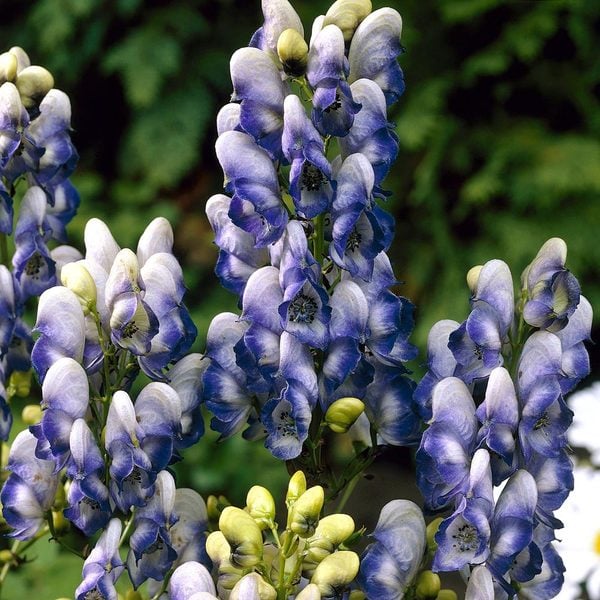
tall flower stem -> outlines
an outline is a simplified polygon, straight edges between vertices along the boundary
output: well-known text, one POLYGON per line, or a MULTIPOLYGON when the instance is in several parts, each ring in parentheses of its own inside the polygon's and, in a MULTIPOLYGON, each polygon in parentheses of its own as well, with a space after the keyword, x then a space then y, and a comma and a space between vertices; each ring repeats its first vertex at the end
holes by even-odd
POLYGON ((6 234, 0 232, 0 263, 8 267, 10 266, 9 262, 8 247, 8 242, 6 234))

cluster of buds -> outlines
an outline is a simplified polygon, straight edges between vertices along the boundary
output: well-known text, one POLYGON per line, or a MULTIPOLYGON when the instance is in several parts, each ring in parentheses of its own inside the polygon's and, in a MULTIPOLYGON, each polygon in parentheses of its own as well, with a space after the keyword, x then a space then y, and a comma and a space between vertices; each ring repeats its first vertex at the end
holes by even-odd
MULTIPOLYGON (((0 55, 0 440, 7 440, 12 423, 8 400, 23 387, 24 375, 31 369, 30 354, 32 343, 31 330, 23 318, 26 302, 57 283, 56 264, 63 249, 50 250, 51 241, 62 243, 66 241, 65 225, 72 219, 79 204, 79 196, 68 179, 76 166, 78 155, 70 139, 71 106, 68 96, 54 87, 54 80, 50 72, 41 66, 31 65, 28 55, 19 47, 14 47, 0 55), (7 237, 14 234, 14 253, 11 264, 7 237), (19 198, 20 204, 15 226, 15 202, 19 198)), ((22 391, 26 397, 29 387, 25 385, 22 391)))
MULTIPOLYGON (((206 546, 217 581, 216 588, 201 563, 184 564, 175 571, 171 580, 170 597, 174 600, 188 600, 200 593, 211 594, 204 597, 234 600, 249 598, 268 600, 294 597, 298 600, 319 600, 323 598, 365 598, 364 594, 357 589, 355 580, 359 567, 359 556, 347 547, 357 535, 353 519, 344 513, 321 517, 324 500, 324 489, 318 485, 307 489, 306 479, 302 471, 297 471, 290 480, 286 496, 287 519, 284 531, 279 531, 274 500, 267 488, 255 486, 248 491, 245 510, 230 505, 217 512, 218 528, 207 537, 206 546), (197 585, 180 586, 179 580, 183 572, 197 585)), ((209 498, 209 513, 212 504, 209 498)))
POLYGON ((467 280, 472 293, 470 316, 461 324, 446 320, 433 325, 429 338, 429 370, 414 393, 429 426, 424 433, 417 455, 417 480, 429 511, 451 510, 452 514, 441 522, 435 537, 437 545, 432 570, 470 572, 468 598, 487 599, 512 597, 517 589, 526 598, 552 598, 562 587, 564 567, 553 543, 556 529, 563 525, 553 514, 562 504, 573 487, 572 463, 568 455, 566 432, 573 417, 563 398, 591 370, 584 342, 590 338, 593 308, 581 293, 576 278, 565 268, 566 244, 559 238, 548 239, 522 275, 522 288, 515 307, 512 276, 507 265, 496 259, 470 270, 467 280), (504 485, 500 494, 494 492, 494 486, 504 485))
POLYGON ((357 398, 365 408, 354 428, 366 443, 405 445, 418 441, 421 423, 412 398, 413 385, 403 364, 416 356, 416 349, 407 341, 413 326, 411 302, 390 291, 397 281, 386 253, 393 238, 394 218, 378 204, 388 194, 380 187, 398 153, 398 142, 386 113, 404 90, 403 74, 396 60, 400 53, 401 16, 391 7, 372 11, 370 0, 337 0, 324 15, 315 18, 308 44, 300 18, 287 0, 262 0, 264 24, 253 36, 248 47, 237 50, 231 58, 232 100, 218 114, 216 152, 225 176, 225 192, 210 198, 205 208, 220 250, 216 272, 224 286, 238 295, 242 314, 223 313, 213 319, 208 334, 206 354, 211 363, 204 376, 205 402, 214 416, 212 427, 226 437, 244 429, 246 438, 266 436, 265 445, 278 459, 297 459, 319 428, 310 426, 339 398, 357 398))

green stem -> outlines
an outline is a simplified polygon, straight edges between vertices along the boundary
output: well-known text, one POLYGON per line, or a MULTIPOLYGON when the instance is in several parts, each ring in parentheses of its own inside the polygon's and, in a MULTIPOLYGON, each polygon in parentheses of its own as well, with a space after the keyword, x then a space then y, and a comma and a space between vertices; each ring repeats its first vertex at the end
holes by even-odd
POLYGON ((0 232, 0 263, 8 267, 10 266, 9 262, 8 247, 8 243, 6 234, 0 232))
POLYGON ((358 473, 353 477, 345 488, 341 498, 336 508, 336 513, 341 513, 352 494, 359 480, 362 478, 363 470, 361 469, 359 473, 358 473))

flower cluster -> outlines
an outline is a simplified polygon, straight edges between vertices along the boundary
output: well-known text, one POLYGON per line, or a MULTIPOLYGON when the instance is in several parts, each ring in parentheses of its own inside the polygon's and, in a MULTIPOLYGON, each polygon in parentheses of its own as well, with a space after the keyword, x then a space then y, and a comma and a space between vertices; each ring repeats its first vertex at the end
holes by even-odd
POLYGON ((5 518, 17 539, 31 539, 44 525, 53 526, 52 510, 63 509, 64 516, 87 537, 108 526, 98 550, 89 555, 78 597, 83 599, 92 588, 108 599, 105 587, 113 582, 119 572, 113 559, 109 571, 88 565, 103 563, 115 553, 112 549, 121 518, 127 519, 132 530, 126 567, 135 587, 148 579, 161 580, 175 562, 202 558, 206 511, 201 497, 191 490, 177 489, 167 466, 179 459, 179 451, 198 440, 204 430, 200 413, 202 356, 187 353, 197 332, 182 301, 184 290, 181 268, 172 252, 173 234, 167 221, 159 217, 146 228, 135 251, 120 249, 104 223, 93 218, 85 229, 86 257, 63 265, 59 273, 63 285, 46 290, 40 297, 36 327, 39 334, 32 351, 32 364, 42 385, 41 419, 18 436, 9 453, 8 468, 10 474, 0 494, 5 518), (131 384, 140 370, 153 380, 142 388, 134 402, 130 395, 131 384), (56 492, 66 488, 66 498, 57 501, 56 492), (166 372, 169 363, 178 362, 166 372))
POLYGON ((54 80, 50 72, 40 66, 32 65, 26 53, 20 47, 15 47, 0 55, 0 421, 0 439, 6 441, 13 421, 7 402, 15 385, 10 383, 11 374, 18 378, 31 367, 29 354, 32 344, 30 328, 23 319, 26 301, 57 283, 56 264, 69 251, 59 247, 51 251, 49 245, 53 241, 66 243, 65 227, 74 215, 79 203, 79 195, 68 179, 76 166, 78 155, 70 139, 71 106, 68 96, 54 87, 54 80), (10 270, 7 238, 13 234, 15 250, 10 270), (15 227, 15 201, 21 199, 15 227))
POLYGON ((248 47, 237 50, 231 59, 232 101, 219 112, 216 152, 225 175, 225 193, 210 197, 206 209, 220 251, 216 272, 224 286, 238 295, 242 316, 227 312, 214 318, 208 333, 206 356, 211 360, 204 377, 205 403, 214 415, 212 427, 227 437, 250 425, 243 434, 251 439, 266 435, 265 446, 278 458, 288 460, 299 457, 313 425, 335 400, 347 397, 360 399, 366 409, 356 426, 368 443, 403 445, 418 442, 420 423, 412 398, 413 385, 403 364, 417 355, 408 338, 413 326, 412 303, 389 290, 397 282, 386 253, 393 237, 394 218, 377 204, 386 195, 380 186, 398 152, 398 141, 387 118, 387 107, 398 99, 405 86, 397 58, 400 53, 401 17, 393 8, 371 11, 371 2, 337 1, 313 23, 310 43, 304 42, 304 30, 298 15, 286 0, 263 1, 264 24, 253 36, 248 47))
POLYGON ((441 522, 436 536, 437 548, 432 567, 434 571, 458 571, 474 567, 469 586, 474 598, 510 597, 519 589, 520 598, 552 598, 561 588, 564 568, 554 546, 554 529, 563 526, 553 513, 561 506, 573 486, 572 464, 567 451, 566 431, 573 417, 563 398, 589 371, 589 360, 584 343, 590 336, 592 312, 589 302, 580 293, 576 278, 565 268, 566 244, 556 237, 546 242, 522 275, 522 291, 515 311, 512 277, 506 264, 496 259, 470 271, 467 279, 472 291, 472 311, 465 322, 441 321, 432 327, 429 338, 429 370, 414 393, 428 424, 417 453, 417 479, 429 511, 452 510, 452 514, 441 522), (496 500, 492 487, 504 485, 496 500))

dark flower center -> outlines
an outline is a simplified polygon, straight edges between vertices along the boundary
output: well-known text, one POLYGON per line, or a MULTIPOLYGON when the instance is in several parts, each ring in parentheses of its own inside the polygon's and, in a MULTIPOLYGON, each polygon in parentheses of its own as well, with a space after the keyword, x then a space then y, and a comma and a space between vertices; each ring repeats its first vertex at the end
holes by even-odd
POLYGON ((100 510, 100 504, 96 501, 90 498, 86 497, 84 497, 77 503, 79 504, 83 503, 89 506, 91 510, 100 510))
POLYGON ((457 542, 453 543, 453 548, 458 548, 462 552, 472 551, 476 546, 478 537, 476 528, 468 524, 465 524, 458 528, 457 533, 451 536, 457 542))
POLYGON ((336 111, 340 109, 342 105, 339 92, 336 92, 336 96, 334 102, 332 102, 329 106, 324 109, 324 112, 328 113, 331 111, 336 111))
POLYGON ((140 328, 136 325, 134 321, 130 321, 123 329, 122 333, 122 337, 125 338, 132 338, 134 334, 138 332, 140 328))
POLYGON ((544 413, 536 422, 534 425, 533 429, 536 431, 545 427, 550 424, 550 418, 547 413, 544 413))
POLYGON ((43 258, 40 253, 36 251, 29 259, 26 264, 25 271, 26 275, 36 279, 39 277, 40 271, 44 263, 43 258))
POLYGON ((305 189, 308 191, 318 191, 326 181, 326 178, 320 169, 314 165, 308 162, 306 162, 303 167, 301 181, 301 189, 305 189))
POLYGON ((138 467, 134 467, 132 471, 124 480, 125 483, 137 484, 141 483, 142 479, 141 473, 138 467))
POLYGON ((313 323, 318 308, 316 300, 305 294, 299 293, 290 304, 288 310, 288 316, 290 321, 304 323, 313 323))
POLYGON ((84 600, 106 600, 104 595, 99 591, 97 587, 96 587, 86 593, 84 597, 84 600))
POLYGON ((350 234, 347 241, 346 246, 346 252, 352 252, 359 248, 362 240, 362 235, 354 228, 350 234))
POLYGON ((280 422, 276 428, 279 435, 286 437, 295 436, 296 434, 295 422, 294 421, 288 410, 282 410, 279 415, 280 422))

